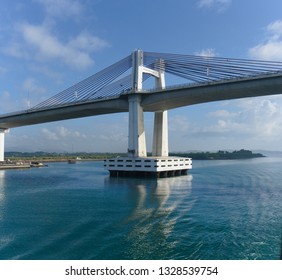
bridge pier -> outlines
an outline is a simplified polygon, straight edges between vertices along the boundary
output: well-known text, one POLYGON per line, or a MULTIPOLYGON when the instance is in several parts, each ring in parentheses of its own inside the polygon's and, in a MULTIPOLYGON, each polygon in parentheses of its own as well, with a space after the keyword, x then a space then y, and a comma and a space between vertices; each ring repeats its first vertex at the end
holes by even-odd
POLYGON ((155 156, 168 157, 168 126, 167 111, 162 111, 164 112, 155 112, 154 124, 153 139, 152 156, 155 156))
POLYGON ((144 115, 143 108, 141 104, 142 98, 141 92, 142 92, 143 73, 152 75, 155 79, 155 87, 165 89, 164 64, 162 60, 156 61, 157 71, 143 66, 143 51, 137 50, 132 55, 133 66, 132 73, 133 78, 132 85, 132 93, 128 94, 129 112, 129 128, 128 151, 128 157, 121 157, 114 159, 106 159, 103 166, 110 172, 110 176, 115 177, 149 177, 162 178, 183 175, 187 174, 188 169, 192 169, 192 160, 189 158, 169 157, 168 146, 168 122, 167 111, 155 111, 154 120, 153 144, 152 151, 152 157, 147 157, 144 123, 144 115))
POLYGON ((129 107, 129 129, 128 152, 128 156, 131 157, 145 157, 147 156, 146 145, 145 133, 144 124, 144 115, 142 106, 140 104, 141 98, 138 94, 133 94, 128 97, 129 107))
POLYGON ((5 133, 8 131, 5 129, 0 129, 0 162, 3 161, 4 161, 5 143, 5 133))
MULTIPOLYGON (((155 112, 154 119, 153 143, 152 152, 152 156, 155 156, 168 157, 168 115, 167 111, 157 111, 159 112, 155 112)), ((163 61, 161 60, 159 61, 158 62, 159 66, 159 70, 155 74, 155 87, 157 88, 164 89, 165 87, 164 65, 163 61)))
POLYGON ((116 157, 118 158, 106 159, 104 161, 104 167, 110 172, 110 176, 115 177, 148 177, 161 178, 179 176, 187 174, 188 170, 192 168, 192 159, 188 158, 174 157, 136 157, 132 158, 128 157, 116 157))

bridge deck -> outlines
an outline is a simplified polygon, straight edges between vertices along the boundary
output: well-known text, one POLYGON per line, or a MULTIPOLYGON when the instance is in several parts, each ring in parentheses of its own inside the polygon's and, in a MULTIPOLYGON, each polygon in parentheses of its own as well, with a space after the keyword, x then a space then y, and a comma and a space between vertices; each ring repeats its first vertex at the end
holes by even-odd
POLYGON ((280 73, 237 79, 232 79, 189 86, 168 88, 166 90, 158 92, 154 91, 143 96, 142 105, 145 111, 152 111, 167 110, 185 106, 209 102, 227 100, 251 97, 255 97, 282 94, 282 73, 280 73))
MULTIPOLYGON (((142 104, 144 111, 151 112, 160 111, 207 102, 261 96, 280 94, 282 93, 282 73, 263 75, 238 79, 231 79, 222 81, 191 85, 179 87, 168 88, 164 90, 156 90, 149 92, 143 92, 139 93, 142 97, 142 104)), ((115 97, 104 99, 78 103, 73 103, 46 109, 28 110, 4 115, 0 115, 0 128, 4 129, 48 122, 99 115, 115 113, 127 112, 128 108, 127 93, 115 97)))

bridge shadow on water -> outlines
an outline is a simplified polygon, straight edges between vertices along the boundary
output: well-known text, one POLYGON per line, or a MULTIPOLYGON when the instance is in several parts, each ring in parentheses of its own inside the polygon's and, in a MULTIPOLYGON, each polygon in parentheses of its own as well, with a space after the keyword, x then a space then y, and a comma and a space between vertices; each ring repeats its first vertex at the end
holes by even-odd
POLYGON ((282 260, 282 232, 281 234, 281 242, 280 255, 280 260, 282 260))
POLYGON ((105 187, 118 192, 121 190, 126 196, 125 200, 130 203, 130 208, 126 215, 121 222, 119 226, 123 231, 126 227, 126 235, 123 240, 124 244, 124 251, 121 257, 124 259, 170 259, 175 253, 175 247, 178 241, 172 236, 176 225, 182 216, 181 209, 189 210, 192 206, 187 204, 187 199, 190 195, 192 190, 192 175, 159 179, 149 179, 119 178, 105 177, 105 187))

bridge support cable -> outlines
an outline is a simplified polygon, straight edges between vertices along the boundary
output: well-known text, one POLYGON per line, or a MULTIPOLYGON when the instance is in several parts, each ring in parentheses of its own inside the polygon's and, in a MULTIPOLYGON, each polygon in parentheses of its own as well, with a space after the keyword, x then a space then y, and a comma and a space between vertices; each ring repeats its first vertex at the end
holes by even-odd
POLYGON ((95 99, 95 94, 113 82, 131 68, 131 57, 129 56, 125 58, 101 71, 78 83, 63 91, 41 103, 31 108, 30 110, 36 110, 53 107, 60 106, 73 103, 84 102, 95 99))
POLYGON ((203 83, 243 78, 266 74, 276 73, 282 71, 282 62, 241 59, 225 58, 207 56, 185 55, 164 53, 142 52, 142 66, 135 68, 133 64, 134 56, 130 55, 99 72, 48 99, 29 109, 29 111, 34 111, 42 109, 87 102, 104 98, 117 97, 125 92, 134 91, 142 89, 142 83, 145 79, 145 74, 153 75, 149 70, 154 71, 164 71, 169 74, 182 78, 189 83, 203 83), (128 80, 123 76, 131 67, 133 75, 143 75, 139 85, 134 84, 130 87, 130 75, 128 75, 128 80), (162 61, 161 65, 158 61, 162 61))
POLYGON ((184 55, 160 53, 156 53, 144 52, 144 61, 149 64, 158 59, 162 59, 164 62, 165 72, 186 79, 188 83, 203 83, 213 81, 218 81, 228 79, 244 78, 258 75, 278 73, 282 71, 282 63, 274 61, 266 61, 242 59, 225 58, 206 56, 184 55))
POLYGON ((73 104, 78 104, 98 100, 118 97, 122 94, 130 92, 139 91, 143 88, 142 84, 148 77, 157 76, 153 73, 160 71, 182 78, 187 84, 199 84, 234 79, 238 79, 260 75, 277 73, 282 71, 282 62, 241 59, 226 58, 207 56, 185 55, 164 53, 142 52, 142 63, 135 70, 134 61, 134 55, 130 55, 99 72, 48 99, 29 109, 29 111, 34 111, 73 104), (127 71, 132 68, 132 75, 124 76, 127 71), (136 84, 136 78, 143 75, 142 79, 139 79, 139 84, 136 84), (135 80, 132 86, 130 83, 131 79, 135 80))
POLYGON ((120 80, 114 82, 105 87, 89 96, 86 101, 94 100, 99 99, 109 98, 114 96, 118 96, 121 94, 126 93, 130 91, 132 82, 132 78, 131 74, 125 77, 120 79, 120 80))

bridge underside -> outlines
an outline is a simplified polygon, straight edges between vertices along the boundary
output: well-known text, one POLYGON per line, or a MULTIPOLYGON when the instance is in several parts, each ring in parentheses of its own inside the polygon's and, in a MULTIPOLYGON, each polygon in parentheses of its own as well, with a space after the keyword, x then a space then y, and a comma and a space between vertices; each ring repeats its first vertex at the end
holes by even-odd
POLYGON ((240 79, 223 81, 221 82, 214 82, 201 85, 197 85, 178 88, 166 89, 165 91, 157 92, 153 92, 149 94, 144 94, 142 104, 145 111, 153 111, 174 109, 179 107, 216 101, 230 100, 235 99, 282 94, 282 78, 281 74, 267 75, 259 77, 240 79))
POLYGON ((126 112, 128 112, 128 103, 126 99, 118 98, 120 99, 113 99, 111 100, 91 102, 83 104, 74 104, 67 106, 41 110, 36 111, 28 110, 23 112, 15 113, 10 115, 6 115, 0 116, 0 128, 5 129, 37 124, 77 118, 108 114, 126 112))
MULTIPOLYGON (((141 96, 141 105, 145 112, 156 112, 186 106, 208 102, 233 99, 281 94, 282 92, 282 78, 281 74, 272 74, 259 77, 222 81, 183 87, 149 92, 144 92, 134 93, 141 96)), ((115 98, 98 101, 93 101, 85 103, 80 103, 57 107, 50 109, 45 109, 34 111, 24 111, 7 115, 0 116, 0 129, 6 129, 23 126, 62 120, 107 114, 126 112, 129 110, 128 99, 128 93, 115 98)))

